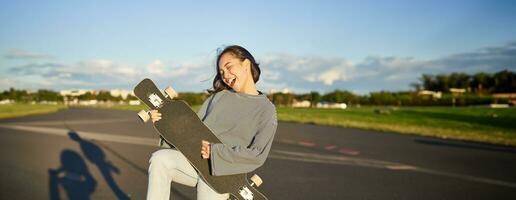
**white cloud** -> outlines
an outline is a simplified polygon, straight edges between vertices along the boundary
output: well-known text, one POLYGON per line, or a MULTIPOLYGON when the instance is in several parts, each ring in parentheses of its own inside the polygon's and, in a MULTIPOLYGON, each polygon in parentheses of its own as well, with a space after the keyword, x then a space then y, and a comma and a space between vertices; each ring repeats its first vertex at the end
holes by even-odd
POLYGON ((48 59, 52 59, 55 57, 46 54, 38 53, 24 50, 20 49, 10 49, 4 54, 4 58, 10 59, 29 60, 39 60, 48 59))
POLYGON ((404 90, 409 89, 409 83, 416 82, 423 73, 432 74, 459 72, 474 73, 482 71, 485 72, 495 72, 506 69, 516 69, 516 41, 502 46, 485 48, 469 52, 451 55, 439 58, 426 60, 412 57, 393 57, 371 56, 367 57, 361 62, 354 64, 343 58, 333 58, 301 56, 296 56, 285 54, 279 54, 266 56, 262 61, 262 71, 272 70, 273 71, 279 71, 279 77, 271 81, 270 85, 285 83, 284 87, 293 88, 306 88, 306 90, 311 90, 315 89, 320 90, 345 89, 364 92, 366 91, 387 90, 404 90))
POLYGON ((328 58, 320 57, 296 56, 284 54, 279 54, 275 55, 269 55, 262 59, 262 71, 265 72, 270 69, 275 76, 269 80, 280 81, 290 80, 293 82, 318 82, 327 85, 331 85, 336 81, 343 81, 352 79, 354 75, 355 67, 351 62, 343 58, 328 58))
POLYGON ((355 77, 353 72, 355 71, 354 66, 350 65, 344 65, 340 66, 336 66, 332 68, 320 71, 321 72, 316 72, 308 73, 305 77, 304 75, 304 80, 306 80, 312 82, 321 82, 325 84, 326 85, 331 85, 336 81, 345 81, 350 80, 355 77))
POLYGON ((165 69, 165 65, 163 64, 161 60, 156 60, 151 63, 152 64, 147 65, 147 69, 148 73, 153 74, 159 75, 164 73, 165 69))
MULTIPOLYGON (((305 92, 315 90, 325 92, 335 89, 346 89, 363 93, 380 90, 404 90, 409 89, 409 83, 417 82, 422 73, 434 74, 456 72, 476 73, 480 71, 489 72, 495 72, 505 69, 516 70, 516 42, 501 46, 485 48, 474 51, 451 55, 427 60, 410 57, 392 57, 370 56, 355 64, 343 57, 301 56, 286 54, 274 54, 258 57, 262 73, 258 85, 263 92, 272 89, 280 90, 286 88, 299 92, 305 92)), ((141 69, 128 64, 120 63, 107 59, 98 59, 74 63, 48 62, 34 61, 24 65, 12 67, 4 71, 0 77, 0 84, 4 87, 28 86, 34 88, 48 87, 55 88, 72 87, 107 88, 120 87, 131 88, 140 80, 145 77, 153 78, 160 86, 172 85, 180 91, 199 91, 210 87, 215 74, 214 63, 204 57, 198 57, 189 61, 175 62, 167 62, 160 59, 155 59, 141 69)), ((39 57, 35 53, 11 52, 13 57, 39 57)))
POLYGON ((16 87, 15 88, 19 86, 21 84, 18 81, 10 79, 5 78, 1 78, 3 79, 0 79, 0 90, 6 90, 12 87, 16 87))
POLYGON ((420 60, 410 57, 391 57, 369 56, 362 62, 357 65, 357 74, 356 76, 363 80, 366 79, 372 79, 388 81, 400 81, 409 78, 414 79, 420 76, 421 71, 435 71, 436 67, 429 61, 424 60, 420 60))
POLYGON ((273 69, 269 70, 268 70, 261 72, 260 76, 260 80, 267 80, 276 81, 280 79, 281 73, 279 71, 271 70, 273 69))
POLYGON ((71 64, 54 62, 46 63, 34 63, 13 67, 7 70, 10 74, 14 74, 19 84, 29 88, 55 88, 78 87, 90 87, 94 86, 107 88, 111 85, 120 85, 134 80, 138 78, 139 70, 126 64, 122 64, 106 59, 95 59, 97 60, 85 61, 71 64))

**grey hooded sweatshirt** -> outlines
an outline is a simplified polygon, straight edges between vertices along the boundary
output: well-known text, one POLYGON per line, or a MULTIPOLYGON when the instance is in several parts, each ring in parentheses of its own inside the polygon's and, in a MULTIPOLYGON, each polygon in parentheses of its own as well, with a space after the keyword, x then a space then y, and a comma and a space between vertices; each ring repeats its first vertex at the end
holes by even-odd
MULTIPOLYGON (((276 130, 277 126, 276 110, 275 107, 264 94, 254 95, 239 93, 232 90, 223 90, 210 96, 203 104, 197 114, 205 124, 223 143, 212 143, 210 159, 212 175, 218 176, 251 172, 261 166, 265 161, 269 153, 276 130)), ((167 146, 165 142, 160 142, 163 146, 167 146)))

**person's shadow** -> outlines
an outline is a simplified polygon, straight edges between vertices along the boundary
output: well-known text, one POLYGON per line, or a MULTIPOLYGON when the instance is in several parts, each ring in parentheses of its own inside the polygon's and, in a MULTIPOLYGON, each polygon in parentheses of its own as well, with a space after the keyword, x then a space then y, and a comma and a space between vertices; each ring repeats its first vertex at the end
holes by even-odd
POLYGON ((68 134, 71 139, 79 143, 81 149, 86 158, 91 162, 96 165, 107 183, 118 199, 125 200, 130 199, 128 195, 123 191, 120 188, 114 180, 111 173, 111 172, 120 173, 119 169, 110 162, 106 160, 105 155, 101 148, 97 145, 89 141, 83 139, 74 131, 70 131, 68 134))
POLYGON ((60 160, 61 167, 54 169, 48 169, 49 176, 49 180, 50 200, 57 200, 61 199, 59 190, 60 186, 64 189, 67 195, 68 199, 75 200, 89 200, 91 194, 95 191, 96 187, 96 182, 90 173, 82 157, 77 153, 71 150, 66 149, 61 152, 60 160))

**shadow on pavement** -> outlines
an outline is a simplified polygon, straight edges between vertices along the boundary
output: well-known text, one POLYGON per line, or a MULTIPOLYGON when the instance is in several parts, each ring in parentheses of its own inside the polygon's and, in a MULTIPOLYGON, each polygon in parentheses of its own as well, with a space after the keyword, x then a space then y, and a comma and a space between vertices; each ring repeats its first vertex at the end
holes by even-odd
POLYGON ((418 143, 429 145, 445 146, 449 147, 464 148, 480 150, 493 151, 497 152, 512 153, 516 153, 516 148, 506 147, 502 146, 498 146, 487 144, 475 143, 471 142, 451 141, 444 141, 425 139, 415 139, 415 142, 418 143))
MULTIPOLYGON (((103 144, 97 141, 95 143, 104 149, 108 151, 126 163, 138 171, 146 176, 148 176, 148 170, 139 166, 122 155, 109 147, 109 146, 103 144)), ((171 187, 171 189, 172 193, 176 195, 175 197, 179 197, 181 199, 190 199, 189 197, 185 195, 175 188, 173 187, 171 187)))
MULTIPOLYGON (((118 199, 124 199, 122 200, 130 199, 128 195, 123 191, 119 187, 112 177, 111 172, 120 173, 118 168, 110 162, 106 160, 106 155, 102 149, 104 149, 111 153, 138 171, 146 176, 148 176, 147 170, 139 166, 128 159, 119 153, 105 145, 98 142, 95 143, 81 138, 77 132, 70 130, 68 134, 71 139, 79 144, 81 149, 88 160, 97 166, 102 175, 111 189, 115 194, 118 199)), ((190 199, 190 198, 177 189, 172 187, 171 192, 181 199, 190 199)), ((76 198, 78 199, 89 199, 89 193, 87 196, 88 198, 76 198)), ((68 198, 74 200, 75 198, 68 198)), ((81 161, 84 162, 81 157, 81 161)))
POLYGON ((98 141, 94 141, 95 143, 96 144, 114 155, 132 167, 138 171, 146 176, 148 176, 148 173, 146 169, 139 166, 135 163, 130 160, 114 150, 98 141))
POLYGON ((57 200, 61 199, 59 190, 60 186, 64 189, 68 198, 64 199, 77 200, 89 200, 91 195, 96 189, 96 182, 90 173, 82 157, 77 153, 71 150, 66 149, 61 152, 60 160, 61 164, 60 168, 54 169, 48 169, 49 177, 49 195, 51 200, 57 200))
POLYGON ((74 131, 70 131, 68 134, 70 138, 78 143, 85 156, 89 161, 97 166, 103 177, 110 188, 114 193, 117 198, 122 200, 126 200, 130 199, 128 195, 120 188, 113 178, 112 171, 118 174, 120 173, 119 169, 110 162, 106 160, 106 156, 102 150, 99 146, 93 143, 83 139, 74 131))

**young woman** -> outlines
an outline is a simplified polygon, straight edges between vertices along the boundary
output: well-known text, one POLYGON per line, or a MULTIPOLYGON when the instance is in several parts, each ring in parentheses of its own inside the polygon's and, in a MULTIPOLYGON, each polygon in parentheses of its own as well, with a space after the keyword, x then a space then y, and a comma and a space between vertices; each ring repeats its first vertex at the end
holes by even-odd
MULTIPOLYGON (((212 143, 208 141, 199 141, 199 155, 211 162, 211 175, 218 176, 251 172, 259 167, 265 162, 270 150, 277 126, 276 111, 274 106, 263 93, 256 89, 256 83, 259 79, 260 69, 253 56, 243 47, 234 45, 227 47, 218 54, 216 66, 217 74, 213 81, 213 90, 208 90, 211 94, 201 107, 197 114, 202 121, 214 132, 223 143, 212 143)), ((171 181, 193 187, 197 186, 197 199, 228 199, 230 194, 219 194, 209 187, 180 152, 171 148, 166 148, 154 152, 150 158, 149 175, 149 182, 147 194, 147 199, 169 199, 171 181)), ((156 111, 151 111, 151 117, 153 122, 161 120, 161 114, 156 111)), ((165 147, 169 147, 162 139, 160 144, 165 147)))

